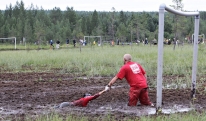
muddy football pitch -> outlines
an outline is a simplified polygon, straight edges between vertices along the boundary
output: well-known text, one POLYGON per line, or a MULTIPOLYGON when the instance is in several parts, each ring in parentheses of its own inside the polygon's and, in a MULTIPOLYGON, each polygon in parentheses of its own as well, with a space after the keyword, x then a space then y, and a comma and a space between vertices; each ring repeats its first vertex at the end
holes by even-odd
MULTIPOLYGON (((144 106, 127 107, 129 86, 125 80, 118 80, 114 85, 110 91, 103 94, 99 97, 89 103, 87 107, 68 107, 61 109, 52 108, 62 102, 69 101, 73 101, 82 97, 84 93, 89 93, 94 94, 104 89, 105 85, 110 81, 112 77, 94 77, 90 78, 86 77, 75 77, 71 74, 45 73, 43 72, 39 73, 31 72, 26 73, 0 73, 0 116, 4 119, 9 117, 14 119, 18 117, 22 120, 29 116, 34 118, 42 115, 46 115, 54 112, 61 115, 74 115, 87 116, 92 118, 95 117, 104 116, 109 114, 115 116, 116 119, 121 119, 124 117, 132 117, 148 115, 154 115, 156 111, 156 107, 144 106)), ((179 88, 177 89, 163 89, 163 103, 162 105, 164 113, 168 113, 189 111, 191 109, 191 88, 179 88)), ((194 104, 192 108, 195 108, 195 110, 199 110, 206 109, 206 105, 205 102, 206 98, 205 87, 202 88, 198 88, 196 95, 195 106, 194 104)), ((156 105, 156 88, 150 86, 149 91, 149 96, 152 102, 156 105)), ((155 80, 156 77, 149 77, 148 80, 151 81, 155 80)), ((172 77, 164 77, 166 81, 172 77)))

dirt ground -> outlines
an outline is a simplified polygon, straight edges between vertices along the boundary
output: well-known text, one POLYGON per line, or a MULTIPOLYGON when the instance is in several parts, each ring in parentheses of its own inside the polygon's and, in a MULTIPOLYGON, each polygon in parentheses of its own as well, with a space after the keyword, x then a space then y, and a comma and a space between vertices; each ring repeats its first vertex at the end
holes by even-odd
MULTIPOLYGON (((105 85, 110 81, 112 77, 95 77, 91 78, 83 77, 74 77, 70 74, 44 73, 38 73, 30 72, 28 73, 0 73, 0 120, 10 118, 14 120, 19 119, 24 120, 28 116, 34 118, 40 115, 46 115, 54 112, 64 116, 69 115, 82 115, 90 117, 91 119, 95 117, 104 116, 107 114, 113 115, 118 120, 125 119, 123 118, 129 117, 129 118, 138 116, 154 114, 156 108, 154 107, 143 106, 129 107, 127 106, 129 86, 125 80, 118 80, 110 91, 105 93, 96 99, 90 102, 87 107, 68 107, 61 109, 53 109, 54 106, 63 102, 68 101, 72 101, 80 98, 85 92, 89 93, 94 94, 104 89, 105 85)), ((191 89, 185 89, 163 89, 163 108, 171 109, 175 107, 184 108, 191 108, 191 97, 190 99, 191 89)), ((198 89, 194 108, 197 110, 205 110, 206 108, 205 99, 206 101, 206 91, 204 87, 198 89)), ((151 100, 155 105, 156 102, 156 88, 149 88, 149 96, 151 100)), ((149 77, 149 81, 156 77, 149 77)))

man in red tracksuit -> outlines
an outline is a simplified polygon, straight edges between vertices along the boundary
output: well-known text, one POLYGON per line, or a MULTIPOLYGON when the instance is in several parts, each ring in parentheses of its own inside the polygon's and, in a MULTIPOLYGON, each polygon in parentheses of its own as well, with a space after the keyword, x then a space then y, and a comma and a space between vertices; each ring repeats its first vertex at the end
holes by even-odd
POLYGON ((135 62, 131 62, 132 58, 130 54, 126 54, 123 56, 124 64, 121 68, 117 75, 112 79, 106 87, 111 87, 111 85, 119 79, 121 80, 124 78, 125 78, 130 86, 129 97, 128 107, 129 106, 136 106, 139 98, 140 103, 143 105, 155 106, 150 102, 148 95, 148 89, 147 91, 148 86, 147 85, 146 74, 145 70, 141 67, 141 65, 135 62))
POLYGON ((87 94, 83 94, 85 95, 81 98, 72 102, 64 102, 57 106, 54 107, 56 108, 61 108, 69 106, 73 106, 86 107, 89 102, 89 101, 93 100, 97 98, 103 93, 109 89, 108 87, 105 87, 105 89, 101 91, 100 92, 95 94, 96 95, 87 94))

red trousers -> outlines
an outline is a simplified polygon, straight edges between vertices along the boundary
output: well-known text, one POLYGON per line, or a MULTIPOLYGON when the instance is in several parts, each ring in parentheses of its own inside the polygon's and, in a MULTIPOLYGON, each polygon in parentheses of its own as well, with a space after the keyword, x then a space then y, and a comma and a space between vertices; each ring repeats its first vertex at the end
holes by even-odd
POLYGON ((151 102, 148 96, 148 92, 147 88, 140 88, 134 87, 130 87, 129 96, 129 101, 128 106, 136 106, 138 101, 139 100, 142 105, 151 105, 151 102))

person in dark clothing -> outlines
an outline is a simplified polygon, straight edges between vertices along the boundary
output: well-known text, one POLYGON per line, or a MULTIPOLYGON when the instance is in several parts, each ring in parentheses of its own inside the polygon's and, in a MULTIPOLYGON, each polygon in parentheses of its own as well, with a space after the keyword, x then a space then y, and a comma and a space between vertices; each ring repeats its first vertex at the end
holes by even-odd
POLYGON ((145 42, 145 44, 148 44, 148 41, 146 37, 145 42))
POLYGON ((119 45, 119 41, 120 42, 118 38, 117 40, 117 45, 119 45))
POLYGON ((69 46, 69 41, 68 37, 66 41, 67 47, 69 46))
POLYGON ((74 48, 76 45, 76 40, 74 38, 73 42, 74 48))

